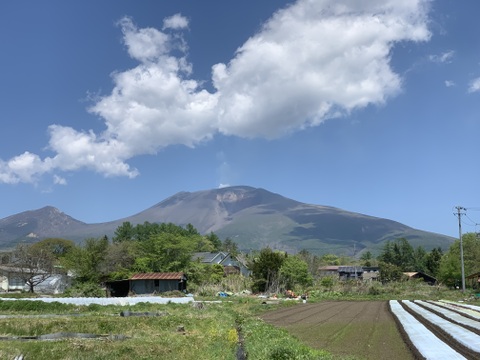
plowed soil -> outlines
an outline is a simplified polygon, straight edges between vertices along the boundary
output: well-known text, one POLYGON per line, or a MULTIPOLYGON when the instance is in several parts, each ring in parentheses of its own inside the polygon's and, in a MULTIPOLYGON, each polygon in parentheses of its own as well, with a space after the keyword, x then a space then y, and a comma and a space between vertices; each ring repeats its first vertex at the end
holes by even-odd
POLYGON ((329 301, 313 304, 299 304, 295 306, 266 313, 262 317, 267 323, 284 328, 308 345, 314 348, 329 350, 332 354, 342 357, 352 356, 358 359, 371 359, 406 360, 415 358, 397 327, 393 316, 388 309, 388 303, 384 301, 360 301, 356 302, 329 301))

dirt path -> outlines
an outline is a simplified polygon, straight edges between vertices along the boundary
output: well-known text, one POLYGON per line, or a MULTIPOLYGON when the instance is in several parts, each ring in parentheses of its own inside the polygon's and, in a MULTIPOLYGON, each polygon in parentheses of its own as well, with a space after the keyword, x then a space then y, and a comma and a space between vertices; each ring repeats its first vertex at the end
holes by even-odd
POLYGON ((376 359, 403 360, 414 359, 414 356, 403 339, 390 312, 386 301, 376 301, 340 302, 328 301, 315 304, 300 304, 289 308, 281 309, 264 314, 263 319, 270 324, 284 328, 312 347, 327 350, 336 355, 343 356, 352 355, 360 359, 376 359))

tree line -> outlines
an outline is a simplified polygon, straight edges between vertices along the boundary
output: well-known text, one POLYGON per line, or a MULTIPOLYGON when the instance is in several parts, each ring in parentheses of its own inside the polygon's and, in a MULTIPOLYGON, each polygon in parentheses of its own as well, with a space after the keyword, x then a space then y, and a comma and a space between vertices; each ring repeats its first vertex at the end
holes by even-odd
MULTIPOLYGON (((380 281, 385 282, 401 280, 404 272, 417 271, 429 274, 448 286, 456 286, 461 281, 460 268, 460 245, 457 239, 445 253, 438 247, 428 252, 421 246, 415 248, 404 238, 386 242, 379 255, 375 257, 370 251, 363 252, 358 260, 332 254, 314 255, 305 250, 293 255, 267 247, 247 254, 241 254, 236 243, 228 238, 222 240, 213 232, 203 236, 190 223, 184 227, 169 223, 151 223, 147 222, 133 226, 130 222, 125 222, 116 229, 113 237, 89 238, 79 245, 69 240, 57 238, 48 239, 29 245, 20 243, 9 258, 9 262, 21 270, 21 275, 31 291, 50 274, 69 271, 74 275, 74 286, 85 292, 98 292, 99 284, 112 280, 128 279, 133 273, 146 272, 185 272, 191 284, 219 283, 224 275, 223 267, 192 261, 192 255, 197 252, 214 252, 221 251, 229 253, 233 256, 241 255, 251 272, 250 282, 251 290, 255 292, 282 292, 288 289, 305 289, 313 285, 321 265, 351 265, 378 266, 380 270, 380 281)), ((465 274, 469 274, 480 271, 480 240, 472 232, 463 235, 465 274)))

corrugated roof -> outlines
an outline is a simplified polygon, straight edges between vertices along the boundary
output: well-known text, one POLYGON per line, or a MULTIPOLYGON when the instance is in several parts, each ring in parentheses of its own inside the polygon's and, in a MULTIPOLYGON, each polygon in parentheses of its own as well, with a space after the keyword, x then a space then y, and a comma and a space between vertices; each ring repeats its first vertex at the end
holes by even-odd
POLYGON ((150 272, 152 273, 139 273, 135 274, 130 277, 130 280, 180 280, 184 278, 184 273, 182 272, 156 273, 150 272))

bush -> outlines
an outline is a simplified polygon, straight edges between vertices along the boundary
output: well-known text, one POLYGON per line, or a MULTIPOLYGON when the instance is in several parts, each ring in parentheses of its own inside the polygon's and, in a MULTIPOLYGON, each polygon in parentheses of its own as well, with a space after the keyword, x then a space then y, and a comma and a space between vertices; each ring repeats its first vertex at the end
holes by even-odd
POLYGON ((64 293, 64 297, 105 297, 105 290, 101 288, 98 284, 89 282, 83 283, 77 282, 72 286, 67 289, 64 293))

